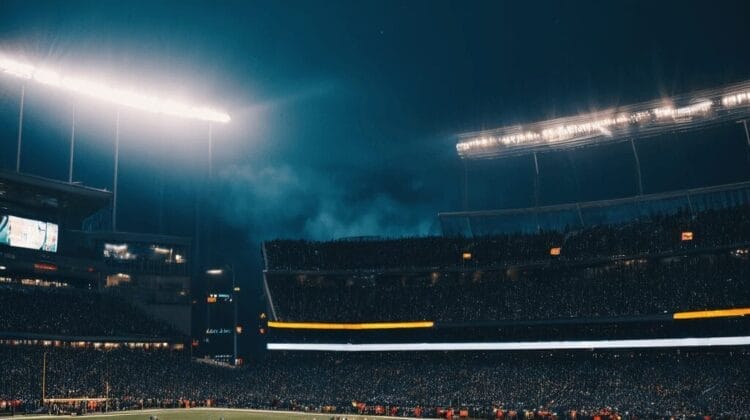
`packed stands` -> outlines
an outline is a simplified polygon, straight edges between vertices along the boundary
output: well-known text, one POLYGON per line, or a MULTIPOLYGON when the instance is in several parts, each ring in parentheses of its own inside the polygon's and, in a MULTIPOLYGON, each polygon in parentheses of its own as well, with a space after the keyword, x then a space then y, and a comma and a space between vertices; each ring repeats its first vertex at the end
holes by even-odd
POLYGON ((47 287, 21 286, 14 284, 0 284, 0 333, 27 333, 60 336, 132 336, 155 337, 180 337, 179 333, 165 324, 153 319, 123 299, 107 293, 71 287, 47 287))
MULTIPOLYGON (((686 311, 750 308, 750 217, 746 206, 657 216, 631 222, 555 231, 470 238, 444 237, 320 242, 274 241, 265 244, 266 278, 274 321, 356 322, 434 320, 437 327, 400 334, 389 331, 359 333, 271 331, 268 339, 315 344, 345 340, 350 343, 498 341, 603 340, 689 337, 749 336, 748 316, 690 321, 674 321, 671 315, 686 311)), ((436 417, 461 409, 478 418, 521 418, 523 410, 587 419, 603 413, 615 413, 629 419, 655 416, 736 417, 747 416, 750 360, 748 347, 707 347, 603 350, 360 352, 300 352, 272 351, 242 367, 230 368, 193 360, 189 351, 166 346, 138 348, 114 342, 107 346, 79 346, 64 340, 17 340, 0 338, 0 358, 5 364, 0 384, 0 412, 11 406, 23 411, 77 412, 102 409, 100 400, 91 406, 86 399, 105 398, 108 410, 197 405, 436 417), (59 399, 41 404, 43 376, 46 397, 59 399), (58 401, 81 398, 75 404, 58 401)), ((0 286, 0 333, 76 336, 176 337, 175 332, 109 293, 70 287, 51 288, 5 283, 0 286)))
POLYGON ((279 240, 265 243, 267 263, 266 279, 276 318, 286 321, 356 322, 424 320, 455 322, 639 316, 723 308, 750 307, 749 283, 750 207, 740 206, 718 210, 710 209, 691 216, 684 212, 624 224, 598 225, 574 231, 503 235, 477 238, 445 237, 317 242, 279 240))
MULTIPOLYGON (((677 315, 719 309, 738 309, 743 314, 750 305, 750 207, 741 206, 653 215, 625 223, 603 224, 530 234, 507 234, 478 237, 439 237, 392 239, 361 239, 324 242, 277 240, 264 244, 269 307, 280 324, 347 323, 432 320, 436 327, 420 330, 360 332, 307 330, 296 327, 271 332, 277 343, 329 343, 338 340, 351 344, 372 342, 401 343, 639 339, 654 337, 696 337, 748 335, 746 316, 691 320, 677 315)), ((303 379, 306 368, 330 381, 329 396, 341 389, 363 390, 360 397, 348 397, 374 404, 433 407, 467 406, 473 415, 485 418, 494 417, 492 407, 513 411, 530 410, 561 413, 617 412, 625 416, 739 416, 748 400, 746 379, 742 378, 748 358, 747 348, 717 348, 596 351, 461 352, 273 354, 303 379), (326 370, 312 367, 330 362, 336 373, 326 377, 326 370), (304 360, 304 366, 294 366, 296 360, 304 360)))
POLYGON ((512 270, 426 272, 419 274, 388 274, 361 276, 346 274, 275 275, 269 281, 277 316, 281 320, 302 321, 349 322, 424 320, 455 322, 501 320, 536 320, 578 317, 606 317, 646 315, 721 308, 750 307, 750 262, 747 253, 735 251, 707 254, 678 255, 665 258, 627 260, 590 265, 545 265, 512 270))
POLYGON ((596 225, 562 232, 544 231, 533 234, 509 234, 470 238, 458 237, 433 237, 380 240, 344 240, 324 242, 313 242, 301 240, 278 240, 265 243, 266 269, 273 271, 289 271, 415 269, 477 266, 485 268, 538 263, 554 260, 583 260, 627 255, 631 256, 742 244, 750 243, 750 207, 744 205, 722 209, 709 209, 692 215, 688 210, 666 215, 655 215, 647 219, 620 224, 596 225), (550 256, 550 249, 560 247, 560 255, 550 256), (691 240, 683 240, 682 232, 691 234, 691 240), (470 253, 470 259, 464 259, 464 253, 470 253))
POLYGON ((219 406, 288 409, 317 411, 328 405, 338 412, 373 412, 377 406, 395 407, 398 415, 413 415, 416 407, 421 407, 423 416, 436 416, 438 408, 467 408, 473 416, 488 418, 493 416, 493 409, 547 411, 563 414, 575 409, 580 415, 604 410, 625 416, 730 415, 738 416, 747 412, 747 393, 739 391, 750 389, 750 353, 735 349, 700 351, 669 350, 604 352, 448 353, 275 353, 263 361, 241 369, 228 369, 192 362, 185 352, 156 351, 150 352, 121 349, 108 351, 0 346, 0 356, 8 373, 0 384, 0 400, 20 400, 24 408, 33 409, 40 404, 42 356, 47 351, 46 395, 57 397, 88 397, 110 395, 109 409, 185 406, 185 400, 202 405, 208 400, 219 406))

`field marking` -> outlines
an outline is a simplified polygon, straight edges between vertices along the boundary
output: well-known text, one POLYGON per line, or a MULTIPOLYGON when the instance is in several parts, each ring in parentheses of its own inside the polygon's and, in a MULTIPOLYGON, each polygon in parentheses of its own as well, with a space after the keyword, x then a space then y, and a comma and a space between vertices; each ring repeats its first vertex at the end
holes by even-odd
MULTIPOLYGON (((305 412, 281 410, 248 409, 234 408, 205 407, 196 407, 187 409, 183 408, 165 409, 161 408, 157 409, 130 410, 118 411, 114 411, 107 413, 86 414, 78 417, 93 419, 101 418, 144 415, 158 413, 170 413, 204 411, 211 412, 233 412, 253 414, 272 414, 278 416, 289 415, 294 417, 307 416, 322 416, 321 420, 329 418, 333 416, 346 417, 355 420, 360 419, 364 420, 371 419, 375 419, 430 420, 430 418, 398 417, 378 415, 346 414, 314 412, 305 412)), ((58 419, 70 416, 52 415, 23 415, 22 419, 58 419)))

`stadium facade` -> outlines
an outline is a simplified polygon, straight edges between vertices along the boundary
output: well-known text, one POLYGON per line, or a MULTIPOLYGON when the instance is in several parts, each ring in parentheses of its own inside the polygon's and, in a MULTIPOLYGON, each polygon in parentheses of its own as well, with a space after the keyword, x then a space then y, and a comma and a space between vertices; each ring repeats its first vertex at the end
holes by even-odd
MULTIPOLYGON (((215 360, 237 363, 236 285, 232 267, 208 270, 196 265, 192 241, 181 237, 112 231, 112 195, 107 191, 17 173, 0 173, 0 347, 0 355, 10 368, 0 384, 0 412, 21 409, 62 414, 153 407, 229 406, 340 413, 499 418, 611 418, 649 416, 743 416, 747 412, 750 356, 750 193, 747 179, 655 191, 644 180, 638 144, 672 141, 684 146, 696 137, 715 136, 750 148, 746 119, 750 105, 747 83, 594 114, 463 136, 456 147, 469 172, 503 165, 508 159, 531 155, 534 205, 508 209, 489 201, 493 184, 476 194, 478 205, 440 214, 444 236, 385 240, 373 236, 329 242, 278 240, 262 244, 267 310, 258 315, 258 332, 267 342, 265 357, 234 370, 215 360), (624 144, 632 154, 635 193, 600 199, 547 203, 540 193, 543 154, 576 153, 624 144), (195 271, 209 284, 200 329, 185 350, 197 297, 191 292, 195 271), (194 349, 214 360, 193 360, 194 349)), ((473 188, 490 178, 481 176, 466 183, 473 188)))
MULTIPOLYGON (((6 286, 26 285, 50 288, 66 288, 96 290, 130 302, 151 316, 170 325, 186 337, 191 333, 191 303, 190 240, 180 237, 108 231, 112 192, 35 176, 10 172, 0 172, 0 269, 0 276, 6 286)), ((161 344, 166 338, 170 342, 183 343, 186 339, 179 337, 158 337, 161 344)), ((33 337, 23 334, 13 336, 12 331, 5 331, 4 338, 33 337)), ((137 337, 119 337, 119 341, 138 341, 137 337)), ((79 336, 65 339, 70 342, 82 340, 79 336)), ((87 338, 83 341, 102 341, 87 338)), ((63 339, 57 333, 55 340, 63 339)), ((35 339, 45 338, 36 334, 35 339)))
MULTIPOLYGON (((298 240, 269 241, 263 244, 264 282, 267 299, 269 352, 334 354, 344 364, 364 353, 360 360, 432 360, 452 353, 476 362, 466 379, 482 377, 483 361, 509 366, 500 374, 531 383, 515 374, 527 357, 531 367, 526 373, 555 381, 581 382, 587 370, 618 377, 639 375, 626 359, 643 368, 655 357, 666 368, 675 359, 706 367, 717 351, 728 361, 743 362, 750 344, 750 302, 747 298, 750 240, 747 215, 750 210, 748 162, 737 173, 746 175, 726 182, 677 183, 680 188, 651 187, 645 180, 638 145, 668 143, 672 147, 686 146, 697 139, 727 139, 743 157, 750 147, 748 82, 581 116, 461 135, 456 148, 465 166, 467 204, 463 210, 439 213, 444 235, 440 237, 390 239, 371 238, 322 242, 298 240), (575 153, 618 147, 631 153, 633 192, 594 200, 547 203, 540 193, 542 154, 575 153), (514 185, 514 180, 483 175, 495 168, 530 155, 531 206, 505 208, 494 203, 492 182, 514 185), (600 370, 600 361, 622 359, 622 372, 600 370), (555 373, 542 367, 546 358, 568 366, 555 373)), ((543 417, 567 408, 559 399, 581 400, 572 384, 570 393, 550 390, 550 399, 534 397, 525 391, 507 392, 483 408, 453 399, 443 405, 495 418, 519 414, 521 399, 540 404, 525 415, 543 417)), ((722 399, 709 378, 692 400, 704 409, 686 409, 684 388, 680 410, 708 413, 711 399, 722 399)), ((623 412, 598 397, 599 413, 623 412)), ((649 413, 658 403, 647 408, 630 405, 631 412, 649 413)), ((726 397, 743 399, 742 391, 726 389, 726 397)), ((745 381, 731 374, 721 379, 736 385, 745 381)), ((568 418, 576 418, 575 410, 564 412, 568 418)), ((498 378, 484 378, 489 385, 498 378)))

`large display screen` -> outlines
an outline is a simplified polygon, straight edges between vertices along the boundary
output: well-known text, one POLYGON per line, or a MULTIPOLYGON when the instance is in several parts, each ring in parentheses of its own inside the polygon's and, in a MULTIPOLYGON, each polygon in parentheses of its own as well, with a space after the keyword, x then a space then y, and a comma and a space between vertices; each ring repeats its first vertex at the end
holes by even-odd
POLYGON ((58 240, 58 226, 57 224, 9 215, 0 215, 0 244, 23 248, 52 252, 57 252, 58 240))

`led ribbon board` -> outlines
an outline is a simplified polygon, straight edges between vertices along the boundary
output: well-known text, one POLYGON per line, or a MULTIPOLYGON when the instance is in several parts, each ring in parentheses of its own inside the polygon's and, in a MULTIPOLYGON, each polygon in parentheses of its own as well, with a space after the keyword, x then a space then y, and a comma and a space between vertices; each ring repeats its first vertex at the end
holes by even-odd
POLYGON ((433 328, 435 322, 429 321, 399 322, 383 322, 361 323, 333 323, 311 322, 291 322, 269 321, 268 328, 287 329, 327 330, 377 330, 400 329, 433 328))
POLYGON ((267 350, 318 351, 351 352, 398 351, 508 351, 531 350, 616 349, 692 347, 717 346, 738 346, 750 344, 750 336, 729 336, 721 337, 677 338, 649 339, 605 340, 557 341, 523 342, 467 342, 445 343, 397 343, 375 344, 303 343, 267 343, 267 350))
POLYGON ((58 240, 58 232, 59 228, 57 224, 9 215, 4 215, 0 214, 0 244, 29 249, 51 252, 57 252, 58 240))
POLYGON ((485 158, 515 155, 537 151, 583 145, 617 141, 629 138, 654 136, 672 131, 685 131, 723 122, 738 121, 750 117, 750 80, 741 83, 679 96, 574 116, 533 123, 459 135, 456 151, 463 158, 485 158))
POLYGON ((737 308, 733 309, 726 309, 704 310, 698 311, 678 312, 673 314, 673 319, 676 320, 702 319, 732 317, 739 317, 747 315, 750 315, 750 308, 737 308))

